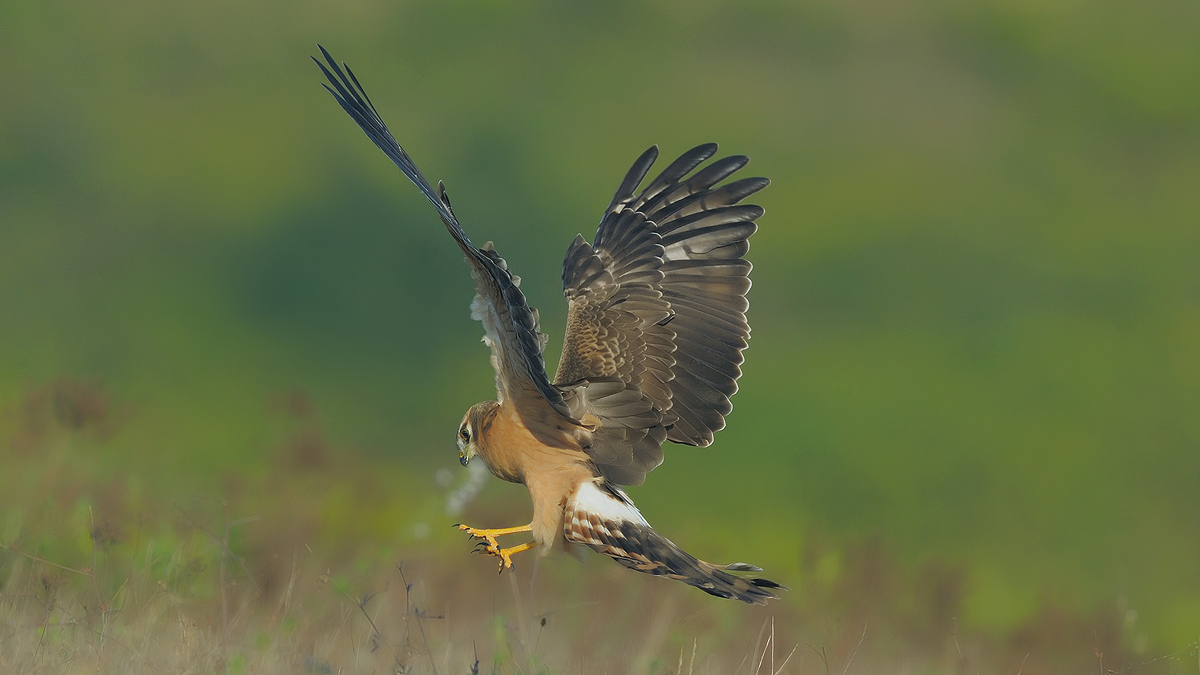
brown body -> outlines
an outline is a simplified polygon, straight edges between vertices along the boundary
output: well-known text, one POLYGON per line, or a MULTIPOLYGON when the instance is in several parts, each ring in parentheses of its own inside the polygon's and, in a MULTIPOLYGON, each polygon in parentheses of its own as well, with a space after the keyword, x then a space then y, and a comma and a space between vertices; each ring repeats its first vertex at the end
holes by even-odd
MULTIPOLYGON (((515 410, 494 401, 477 404, 469 411, 463 423, 474 440, 474 452, 497 478, 510 482, 523 484, 529 489, 533 505, 532 534, 542 555, 565 547, 563 517, 566 507, 581 483, 597 477, 590 458, 582 448, 564 418, 561 424, 526 424, 515 410), (541 434, 542 438, 536 437, 530 428, 559 430, 556 438, 541 434), (557 441, 554 445, 547 445, 544 440, 557 441), (529 466, 537 467, 536 471, 525 471, 529 466)), ((545 411, 546 418, 556 414, 551 411, 545 411)), ((585 428, 576 427, 579 432, 587 433, 585 428)))

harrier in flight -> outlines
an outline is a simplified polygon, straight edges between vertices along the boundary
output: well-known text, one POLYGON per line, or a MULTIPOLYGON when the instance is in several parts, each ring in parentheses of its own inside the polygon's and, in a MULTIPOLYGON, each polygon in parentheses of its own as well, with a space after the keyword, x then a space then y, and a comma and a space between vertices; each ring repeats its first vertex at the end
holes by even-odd
POLYGON ((716 596, 762 605, 784 586, 752 575, 762 570, 746 563, 715 565, 696 559, 653 529, 619 485, 639 485, 663 459, 663 441, 707 447, 729 412, 749 334, 745 313, 751 264, 743 258, 763 208, 739 202, 769 184, 766 178, 747 178, 717 185, 748 163, 745 156, 725 157, 691 173, 717 151, 716 144, 699 145, 674 161, 644 188, 638 189, 659 154, 655 146, 643 153, 629 170, 601 219, 593 244, 578 235, 568 248, 561 277, 569 309, 563 349, 555 379, 549 379, 542 354, 548 337, 539 330, 538 312, 527 304, 516 277, 489 243, 476 248, 461 228, 442 183, 433 188, 386 127, 351 70, 340 67, 323 47, 324 63, 314 58, 329 81, 324 85, 365 133, 429 199, 464 255, 477 285, 470 316, 482 322, 496 375, 497 399, 472 406, 463 418, 456 440, 462 465, 478 455, 497 478, 527 485, 534 505, 531 524, 501 529, 480 529, 459 525, 500 561, 501 572, 519 551, 590 548, 633 570, 680 580, 716 596), (502 549, 496 537, 530 531, 533 540, 502 549))

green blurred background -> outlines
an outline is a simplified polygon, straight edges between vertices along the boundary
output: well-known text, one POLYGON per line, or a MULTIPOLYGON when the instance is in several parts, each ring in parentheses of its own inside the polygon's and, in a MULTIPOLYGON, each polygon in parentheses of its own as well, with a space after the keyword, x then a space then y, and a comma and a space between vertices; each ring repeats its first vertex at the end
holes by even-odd
MULTIPOLYGON (((577 231, 588 236, 629 163, 654 142, 670 157, 707 140, 754 158, 747 171, 774 181, 755 201, 768 210, 752 243, 751 346, 729 427, 708 450, 675 447, 634 497, 659 529, 710 559, 751 559, 797 589, 838 573, 836 556, 801 569, 811 541, 881 541, 907 566, 938 560, 965 569, 964 620, 984 629, 1016 627, 1050 604, 1083 612, 1132 607, 1154 643, 1194 641, 1200 616, 1200 4, 1192 2, 608 2, 69 2, 0 2, 0 393, 6 432, 15 439, 30 395, 65 380, 101 386, 113 419, 85 470, 165 493, 225 490, 241 476, 272 476, 289 423, 318 427, 341 471, 328 477, 353 493, 356 472, 386 476, 398 506, 377 518, 373 536, 430 546, 447 539, 438 470, 458 470, 452 437, 463 410, 495 392, 479 325, 468 318, 471 279, 431 208, 319 87, 315 41, 351 64, 390 127, 431 180, 444 179, 468 234, 497 241, 552 336, 548 362, 555 363, 565 312, 558 285, 561 256, 577 231), (301 399, 303 423, 280 421, 279 408, 301 399)), ((490 480, 481 498, 520 517, 527 508, 521 491, 490 480)), ((23 458, 13 441, 0 480, 11 508, 23 458)))

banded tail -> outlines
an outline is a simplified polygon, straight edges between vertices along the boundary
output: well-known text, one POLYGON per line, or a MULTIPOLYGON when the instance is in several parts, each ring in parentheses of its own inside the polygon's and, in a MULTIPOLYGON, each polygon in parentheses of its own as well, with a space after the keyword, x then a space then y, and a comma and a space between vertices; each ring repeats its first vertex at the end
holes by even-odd
POLYGON ((567 541, 585 545, 632 570, 682 581, 714 596, 739 600, 750 604, 763 605, 769 600, 781 597, 775 591, 788 589, 773 581, 759 577, 734 575, 730 572, 762 572, 760 568, 744 563, 716 565, 697 559, 654 530, 636 508, 624 492, 600 479, 583 482, 566 506, 564 517, 564 534, 567 541))

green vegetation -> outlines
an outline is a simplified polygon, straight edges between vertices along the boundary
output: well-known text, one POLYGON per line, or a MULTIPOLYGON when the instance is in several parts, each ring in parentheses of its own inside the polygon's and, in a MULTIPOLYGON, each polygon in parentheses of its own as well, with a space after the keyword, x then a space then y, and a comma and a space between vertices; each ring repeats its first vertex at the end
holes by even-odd
MULTIPOLYGON (((969 667, 1017 673, 1022 645, 1061 645, 1070 664, 1096 650, 1186 673, 1200 628, 1200 189, 1200 11, 1194 3, 621 2, 601 4, 436 2, 293 5, 264 3, 5 3, 0 18, 0 385, 0 547, 0 665, 9 624, 43 626, 31 588, 98 621, 96 601, 151 612, 170 596, 205 606, 200 633, 219 641, 217 576, 222 523, 257 516, 231 530, 238 595, 271 647, 239 638, 247 668, 315 656, 315 637, 280 641, 277 605, 293 569, 346 571, 346 594, 331 591, 294 625, 318 635, 328 617, 362 616, 350 597, 384 588, 400 604, 394 563, 402 558, 447 562, 423 602, 461 603, 491 566, 464 556, 445 507, 447 491, 463 480, 451 440, 462 410, 493 393, 479 327, 466 316, 472 282, 432 211, 322 91, 310 55, 318 40, 352 65, 390 126, 431 180, 444 179, 468 233, 498 243, 550 332, 553 363, 565 306, 557 290, 560 257, 577 231, 588 235, 628 164, 652 142, 669 155, 713 139, 774 182, 757 200, 768 210, 753 241, 752 342, 730 424, 710 450, 677 447, 633 496, 659 529, 703 558, 752 561, 795 589, 778 609, 797 643, 855 645, 865 616, 873 617, 859 664, 898 661, 953 671, 961 662, 942 653, 955 635, 981 640, 969 667), (191 559, 207 570, 186 579, 191 559)), ((700 634, 699 653, 747 655, 766 615, 681 592, 680 607, 708 608, 713 626, 672 628, 653 657, 671 661, 700 634)), ((540 566, 552 590, 580 587, 607 600, 619 584, 655 583, 564 560, 540 566)), ((526 516, 523 491, 491 480, 462 517, 508 525, 526 516)), ((490 612, 440 641, 442 650, 493 634, 490 612)), ((117 623, 146 636, 153 619, 125 612, 117 623)), ((413 635, 394 608, 390 636, 413 635)))
MULTIPOLYGON (((1196 645, 1165 654, 1146 644, 1143 627, 1128 606, 1083 616, 1048 606, 1014 630, 988 630, 961 623, 967 569, 934 561, 909 569, 878 541, 859 545, 806 533, 796 576, 801 582, 784 601, 762 608, 715 600, 681 584, 630 572, 602 558, 520 558, 515 570, 497 577, 493 560, 465 554, 471 547, 456 530, 427 526, 446 519, 446 497, 464 486, 451 480, 428 503, 413 503, 402 476, 356 464, 301 421, 271 454, 273 471, 222 476, 218 499, 97 469, 95 458, 111 450, 105 438, 112 422, 103 392, 81 382, 61 382, 24 400, 10 438, 27 475, 8 484, 7 501, 0 553, 0 672, 395 673, 536 673, 612 672, 677 674, 699 672, 807 673, 854 672, 1082 672, 1099 665, 1114 672, 1190 672, 1196 645)), ((483 494, 466 512, 468 519, 510 522, 521 516, 513 501, 483 494)), ((310 410, 301 396, 280 404, 288 416, 302 418, 310 410)), ((713 549, 713 541, 692 533, 693 550, 713 549)))

